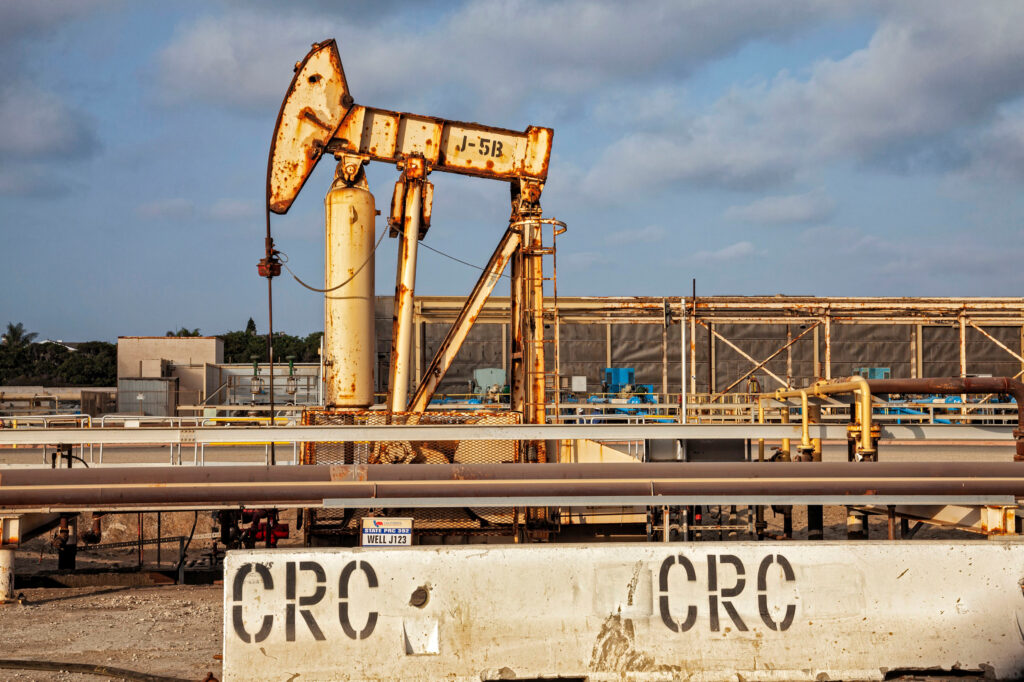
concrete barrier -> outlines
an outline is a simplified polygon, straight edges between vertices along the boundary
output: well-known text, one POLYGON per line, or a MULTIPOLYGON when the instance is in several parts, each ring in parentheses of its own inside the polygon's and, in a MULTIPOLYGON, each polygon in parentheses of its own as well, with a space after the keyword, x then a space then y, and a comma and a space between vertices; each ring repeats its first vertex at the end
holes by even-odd
POLYGON ((1018 679, 1024 672, 1024 545, 1012 542, 836 542, 541 545, 230 551, 225 562, 224 681, 257 680, 518 679, 556 676, 603 680, 766 680, 879 679, 926 670, 973 671, 1000 679, 1018 679))

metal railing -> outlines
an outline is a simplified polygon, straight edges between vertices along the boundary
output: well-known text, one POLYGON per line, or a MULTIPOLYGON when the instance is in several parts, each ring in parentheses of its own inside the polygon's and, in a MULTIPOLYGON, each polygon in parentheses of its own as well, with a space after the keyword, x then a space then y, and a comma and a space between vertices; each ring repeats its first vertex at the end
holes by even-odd
MULTIPOLYGON (((1016 424, 1018 409, 1016 403, 968 402, 964 403, 957 400, 935 399, 933 400, 895 401, 872 400, 872 413, 875 420, 884 423, 908 424, 1016 424)), ((645 394, 652 402, 633 402, 620 398, 611 398, 606 402, 561 403, 558 407, 548 406, 547 419, 550 424, 555 422, 584 424, 595 423, 681 423, 680 414, 679 394, 664 396, 657 394, 645 394)), ((758 405, 756 397, 752 399, 725 403, 702 401, 686 403, 687 423, 756 423, 758 419, 758 405)), ((848 422, 850 418, 850 405, 836 400, 827 400, 821 405, 823 421, 833 423, 848 422)), ((772 399, 765 399, 766 406, 774 410, 768 421, 780 421, 779 410, 784 409, 784 403, 772 399)), ((798 417, 800 408, 798 402, 788 404, 792 416, 798 417)))
MULTIPOLYGON (((79 428, 91 428, 93 419, 88 415, 80 414, 51 414, 47 415, 25 415, 0 418, 0 426, 11 429, 26 428, 33 428, 40 425, 44 428, 63 427, 70 425, 79 428)), ((85 460, 86 444, 78 444, 79 457, 85 460)), ((48 451, 44 448, 42 454, 43 463, 47 463, 48 451)), ((89 444, 89 459, 92 463, 93 455, 93 446, 89 444)))
MULTIPOLYGON (((227 425, 244 426, 269 426, 270 417, 215 417, 203 419, 201 426, 223 426, 227 425)), ((271 441, 253 441, 251 442, 236 442, 228 444, 214 443, 209 443, 211 447, 224 445, 237 446, 264 446, 265 464, 271 465, 271 441)), ((292 449, 292 465, 298 465, 300 443, 293 441, 279 441, 275 440, 273 445, 290 445, 292 449)), ((204 442, 197 445, 198 451, 193 461, 193 465, 206 465, 206 454, 205 449, 208 444, 204 442)), ((280 416, 273 418, 274 425, 294 426, 298 420, 293 416, 280 416)))
MULTIPOLYGON (((104 415, 98 419, 100 428, 112 427, 129 428, 159 428, 163 427, 180 428, 199 425, 198 418, 191 417, 113 415, 104 415)), ((181 464, 182 460, 181 451, 181 443, 167 442, 170 452, 170 464, 181 464)), ((104 444, 99 442, 99 463, 103 464, 104 444)), ((92 463, 92 450, 90 445, 90 463, 92 463)))
MULTIPOLYGON (((656 411, 652 414, 625 414, 614 412, 618 405, 580 404, 563 410, 582 408, 582 413, 562 416, 560 424, 503 426, 498 425, 296 426, 293 417, 276 417, 274 427, 267 426, 270 417, 211 418, 149 417, 114 415, 91 421, 86 415, 52 415, 18 419, 18 428, 0 428, 0 446, 43 448, 43 463, 47 465, 48 448, 59 444, 77 449, 91 464, 94 445, 100 448, 99 464, 104 464, 104 447, 110 444, 169 448, 171 465, 209 465, 206 447, 230 446, 238 448, 263 445, 264 461, 270 462, 270 444, 292 448, 291 458, 277 458, 277 464, 298 464, 304 442, 335 442, 445 440, 459 441, 587 439, 617 445, 633 458, 644 459, 645 439, 714 438, 782 439, 800 437, 800 406, 765 398, 765 423, 759 424, 739 412, 730 416, 731 421, 690 419, 686 425, 676 422, 669 405, 646 405, 656 411), (184 459, 182 449, 193 450, 193 458, 184 459), (783 423, 784 412, 789 412, 789 423, 783 423)), ((881 427, 883 439, 907 440, 1004 441, 1011 446, 1016 404, 969 405, 976 413, 960 416, 961 403, 892 403, 873 404, 874 420, 881 427), (906 410, 920 408, 921 414, 908 414, 906 410)), ((835 441, 847 439, 848 406, 826 404, 820 424, 811 424, 811 437, 835 441)), ((756 406, 736 403, 727 407, 755 410, 756 406)), ((13 426, 14 418, 4 420, 4 427, 13 426)), ((229 462, 242 463, 245 457, 229 462)))

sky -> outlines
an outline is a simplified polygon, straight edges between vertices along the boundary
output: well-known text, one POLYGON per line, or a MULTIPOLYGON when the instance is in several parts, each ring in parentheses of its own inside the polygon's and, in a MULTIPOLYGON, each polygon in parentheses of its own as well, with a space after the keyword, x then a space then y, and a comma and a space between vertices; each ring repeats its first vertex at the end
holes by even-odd
MULTIPOLYGON (((600 0, 480 2, 205 2, 135 3, 124 0, 0 0, 0 325, 19 321, 42 338, 74 341, 160 334, 184 326, 210 335, 243 328, 250 316, 266 331, 266 286, 255 270, 263 251, 266 160, 275 119, 296 63, 317 40, 336 38, 351 91, 358 104, 522 130, 531 124, 555 130, 543 212, 569 225, 558 241, 558 294, 682 296, 696 279, 698 295, 1021 296, 1024 286, 1024 2, 965 3, 948 0, 842 3, 820 0, 701 0, 630 3, 600 0)), ((508 186, 501 182, 434 172, 434 212, 425 243, 469 263, 485 264, 508 222, 508 186)), ((309 282, 323 282, 323 202, 335 164, 329 159, 320 164, 287 215, 273 217, 274 238, 297 275, 309 282)), ((301 336, 322 329, 322 299, 286 275, 274 281, 274 328, 301 336)), ((425 295, 466 295, 479 272, 421 248, 416 291, 425 295)), ((393 295, 397 240, 386 238, 376 254, 377 294, 393 295)), ((385 214, 398 173, 389 164, 370 164, 369 184, 385 214)))

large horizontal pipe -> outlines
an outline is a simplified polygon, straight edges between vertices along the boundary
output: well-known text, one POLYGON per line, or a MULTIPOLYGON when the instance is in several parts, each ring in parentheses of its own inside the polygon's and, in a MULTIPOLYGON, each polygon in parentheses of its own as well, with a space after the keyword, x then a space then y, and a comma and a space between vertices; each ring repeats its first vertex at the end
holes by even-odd
POLYGON ((949 395, 967 394, 971 395, 986 394, 1007 394, 1013 396, 1018 406, 1018 427, 1013 433, 1016 443, 1015 461, 1024 461, 1024 406, 1024 383, 1008 377, 980 377, 972 378, 951 377, 945 378, 892 379, 867 380, 872 394, 882 394, 903 393, 922 394, 929 393, 949 395))
POLYGON ((365 500, 371 506, 380 499, 467 498, 593 498, 680 496, 753 496, 804 497, 848 495, 859 496, 955 496, 1024 497, 1024 468, 1008 463, 833 463, 809 465, 797 463, 664 463, 656 464, 530 464, 313 466, 296 468, 245 467, 217 470, 172 468, 83 470, 23 470, 4 472, 0 478, 0 512, 27 509, 85 509, 244 506, 319 506, 329 499, 365 500))
POLYGON ((726 479, 771 481, 781 479, 819 480, 878 480, 899 478, 930 479, 1011 479, 1024 481, 1022 469, 1008 462, 820 462, 811 468, 790 462, 638 462, 631 463, 519 464, 507 463, 461 464, 391 464, 319 465, 276 467, 253 465, 226 467, 191 467, 179 466, 54 469, 45 468, 0 470, 0 495, 11 488, 30 486, 65 487, 131 485, 287 484, 344 482, 477 481, 638 479, 643 480, 676 479, 726 479))

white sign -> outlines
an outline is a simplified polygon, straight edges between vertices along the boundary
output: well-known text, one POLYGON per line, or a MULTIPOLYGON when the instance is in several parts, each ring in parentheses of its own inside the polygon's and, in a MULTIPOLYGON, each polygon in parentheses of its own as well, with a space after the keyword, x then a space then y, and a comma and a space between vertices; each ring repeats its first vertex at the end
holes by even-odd
POLYGON ((975 671, 1000 679, 1020 679, 1024 671, 1024 542, 990 540, 956 543, 934 541, 649 543, 645 544, 419 546, 406 549, 325 549, 229 551, 225 562, 224 680, 382 680, 411 679, 480 680, 575 677, 591 680, 880 680, 899 671, 975 671))
POLYGON ((382 518, 364 517, 362 521, 361 538, 361 545, 365 547, 383 547, 412 546, 413 518, 382 518))

